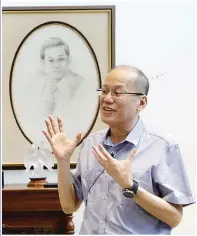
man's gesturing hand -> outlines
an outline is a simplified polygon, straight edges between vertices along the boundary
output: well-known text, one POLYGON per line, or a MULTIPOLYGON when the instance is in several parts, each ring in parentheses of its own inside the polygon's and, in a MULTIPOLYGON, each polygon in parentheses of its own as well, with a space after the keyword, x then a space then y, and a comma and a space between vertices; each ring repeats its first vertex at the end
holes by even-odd
POLYGON ((132 186, 133 184, 131 166, 132 168, 132 161, 136 152, 136 149, 132 150, 128 159, 124 160, 117 160, 113 158, 112 157, 100 143, 98 147, 94 146, 93 147, 93 152, 95 155, 98 161, 106 170, 109 175, 123 188, 127 188, 132 186))
POLYGON ((80 133, 76 136, 75 140, 71 140, 67 137, 63 127, 63 121, 59 116, 57 119, 57 124, 56 122, 52 116, 49 116, 49 120, 45 120, 47 128, 48 133, 44 130, 42 130, 47 139, 51 146, 52 150, 58 161, 64 160, 69 161, 71 156, 75 149, 77 145, 81 140, 82 138, 82 134, 80 133))

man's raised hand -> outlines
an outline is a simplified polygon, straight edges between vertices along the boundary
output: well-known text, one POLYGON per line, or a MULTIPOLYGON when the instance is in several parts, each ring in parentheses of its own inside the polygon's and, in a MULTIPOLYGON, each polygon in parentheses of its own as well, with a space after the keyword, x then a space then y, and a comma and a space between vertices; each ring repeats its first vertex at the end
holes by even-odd
POLYGON ((77 145, 81 140, 82 139, 82 135, 81 133, 77 134, 75 139, 74 140, 70 140, 67 136, 64 130, 63 123, 63 121, 61 117, 57 117, 57 123, 52 116, 49 116, 49 119, 46 119, 45 121, 47 129, 47 131, 43 130, 42 130, 49 143, 51 147, 53 152, 57 159, 57 161, 63 161, 61 160, 70 161, 70 158, 74 151, 77 145))

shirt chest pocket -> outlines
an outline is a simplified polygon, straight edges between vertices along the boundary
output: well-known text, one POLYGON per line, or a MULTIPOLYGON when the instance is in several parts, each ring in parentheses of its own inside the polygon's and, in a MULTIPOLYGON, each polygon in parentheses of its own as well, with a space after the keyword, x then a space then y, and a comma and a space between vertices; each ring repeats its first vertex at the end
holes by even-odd
MULTIPOLYGON (((133 179, 138 182, 138 185, 142 187, 146 190, 152 193, 153 193, 152 188, 152 183, 151 179, 150 174, 149 172, 146 172, 142 174, 135 174, 133 175, 133 179)), ((118 184, 116 188, 117 197, 117 201, 122 205, 133 205, 135 201, 134 199, 125 197, 122 193, 122 190, 120 186, 118 184)))
POLYGON ((128 198, 123 195, 122 192, 122 188, 117 184, 115 184, 115 187, 113 191, 114 193, 115 198, 118 204, 123 205, 132 205, 134 204, 134 200, 132 198, 128 198))
POLYGON ((101 176, 104 171, 104 169, 93 169, 91 170, 85 171, 83 175, 82 176, 82 188, 84 200, 89 201, 89 202, 95 200, 97 196, 99 196, 101 184, 100 183, 99 177, 101 176))
POLYGON ((117 203, 115 204, 122 205, 133 205, 134 200, 132 198, 128 198, 123 195, 122 193, 122 189, 118 184, 114 182, 113 185, 110 190, 111 198, 115 200, 113 201, 117 203))

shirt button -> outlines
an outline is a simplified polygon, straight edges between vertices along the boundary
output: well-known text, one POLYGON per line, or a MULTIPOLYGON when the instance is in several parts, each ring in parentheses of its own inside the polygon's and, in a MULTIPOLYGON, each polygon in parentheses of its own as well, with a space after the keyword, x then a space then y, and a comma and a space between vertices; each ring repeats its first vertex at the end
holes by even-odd
POLYGON ((104 221, 100 221, 101 224, 104 224, 104 221))
POLYGON ((106 200, 106 197, 104 195, 103 200, 106 200))
POLYGON ((109 175, 105 174, 105 178, 106 177, 109 175))

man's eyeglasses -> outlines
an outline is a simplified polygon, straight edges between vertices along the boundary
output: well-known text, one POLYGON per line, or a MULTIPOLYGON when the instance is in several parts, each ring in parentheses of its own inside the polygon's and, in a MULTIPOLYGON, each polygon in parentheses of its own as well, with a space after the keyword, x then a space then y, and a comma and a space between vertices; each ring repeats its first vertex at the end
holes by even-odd
POLYGON ((145 95, 142 93, 136 93, 126 92, 122 92, 106 89, 99 89, 95 90, 100 93, 98 94, 103 97, 106 97, 109 93, 110 92, 111 92, 111 96, 116 98, 120 98, 123 97, 128 94, 129 95, 138 95, 136 96, 145 95))

